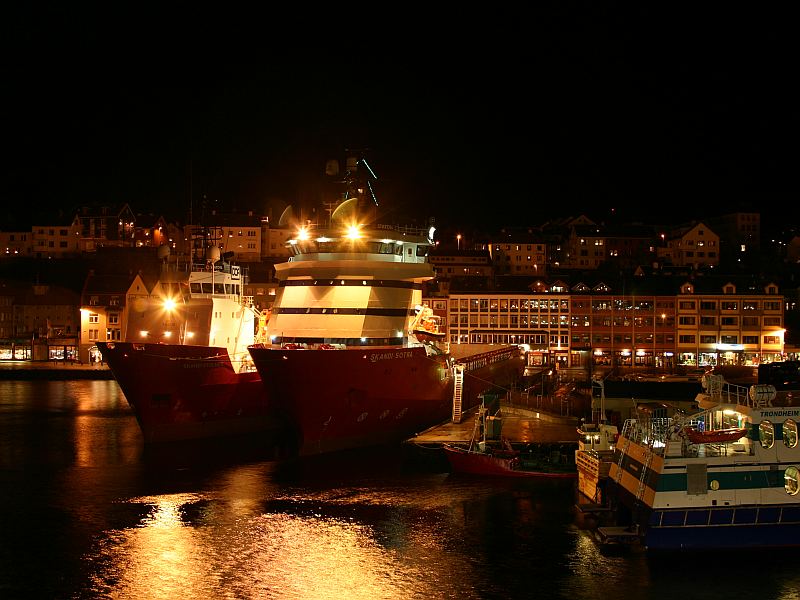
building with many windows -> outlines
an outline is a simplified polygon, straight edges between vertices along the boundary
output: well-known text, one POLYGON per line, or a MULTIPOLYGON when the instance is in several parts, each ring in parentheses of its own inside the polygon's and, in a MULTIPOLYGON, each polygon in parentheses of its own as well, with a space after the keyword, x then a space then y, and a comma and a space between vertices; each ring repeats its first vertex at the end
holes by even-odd
POLYGON ((47 224, 33 225, 31 235, 32 255, 38 258, 59 258, 78 255, 81 250, 80 224, 77 217, 70 219, 57 219, 47 224))
POLYGON ((677 298, 677 341, 676 350, 680 364, 707 366, 734 364, 752 365, 781 359, 784 350, 784 298, 779 295, 778 285, 773 282, 754 285, 750 280, 739 281, 706 277, 682 283, 677 298))
POLYGON ((451 293, 449 297, 448 318, 448 336, 451 344, 526 344, 530 349, 531 364, 560 364, 567 365, 569 352, 569 295, 563 294, 513 292, 503 293, 488 290, 487 292, 451 293))
POLYGON ((702 222, 692 224, 673 230, 666 239, 666 247, 658 248, 658 257, 670 264, 678 266, 689 266, 695 269, 718 266, 720 261, 720 239, 718 235, 702 222))
MULTIPOLYGON (((531 364, 548 364, 589 368, 593 366, 669 370, 679 366, 751 365, 782 359, 784 351, 784 303, 776 284, 721 280, 706 276, 691 279, 664 276, 613 281, 577 282, 568 287, 564 280, 534 281, 523 291, 482 290, 478 291, 452 290, 447 300, 448 338, 451 344, 524 344, 529 347, 531 364)), ((444 299, 428 297, 428 303, 444 299)))
POLYGON ((79 209, 76 217, 78 221, 80 250, 84 252, 93 252, 100 247, 128 247, 133 246, 136 220, 134 213, 128 204, 124 203, 120 205, 84 206, 79 209))
POLYGON ((7 257, 17 257, 30 256, 32 252, 32 231, 0 231, 0 255, 7 257))
POLYGON ((544 276, 547 272, 547 246, 543 239, 536 237, 531 234, 516 234, 510 233, 505 236, 507 239, 500 241, 496 240, 480 245, 482 250, 488 250, 494 271, 496 275, 529 276, 544 276))
POLYGON ((76 360, 79 319, 78 312, 78 294, 61 286, 4 281, 0 287, 0 359, 13 360, 76 360))

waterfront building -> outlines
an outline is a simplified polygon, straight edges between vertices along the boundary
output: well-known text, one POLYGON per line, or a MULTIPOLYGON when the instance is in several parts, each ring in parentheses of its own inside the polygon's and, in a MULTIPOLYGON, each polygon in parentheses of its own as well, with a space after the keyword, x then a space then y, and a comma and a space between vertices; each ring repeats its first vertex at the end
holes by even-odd
POLYGON ((285 227, 281 226, 271 226, 268 220, 263 222, 263 231, 264 247, 262 251, 262 256, 267 259, 273 260, 278 258, 284 260, 289 257, 289 251, 287 247, 288 240, 293 238, 296 233, 296 228, 285 227))
POLYGON ((570 366, 620 367, 632 369, 639 368, 670 370, 675 367, 675 309, 676 299, 670 282, 660 278, 636 278, 623 282, 600 281, 593 283, 579 282, 572 287, 570 299, 570 366))
POLYGON ((78 314, 78 295, 71 290, 60 286, 44 284, 31 284, 27 282, 4 280, 0 283, 0 360, 77 360, 78 314))
POLYGON ((487 250, 461 250, 438 247, 429 254, 428 259, 432 266, 436 276, 435 283, 438 287, 437 295, 448 295, 452 280, 456 278, 492 278, 494 271, 490 255, 487 250))
POLYGON ((751 212, 736 212, 722 215, 708 217, 703 220, 712 230, 720 236, 720 257, 723 262, 730 262, 747 255, 752 255, 759 252, 761 247, 761 221, 759 213, 751 212))
POLYGON ((489 290, 481 291, 450 291, 448 307, 448 338, 451 344, 525 344, 529 350, 529 364, 559 364, 567 367, 569 360, 569 295, 564 285, 555 282, 546 289, 538 288, 515 291, 489 290))
POLYGON ((770 281, 761 282, 754 278, 737 278, 705 276, 682 282, 677 299, 677 350, 680 364, 704 366, 726 365, 730 364, 751 365, 783 359, 784 349, 784 298, 779 293, 778 283, 770 281))
POLYGON ((673 229, 665 239, 666 247, 660 247, 657 252, 659 259, 675 266, 690 266, 695 270, 707 267, 717 267, 720 262, 719 250, 720 244, 720 237, 706 225, 701 222, 696 222, 673 229))
POLYGON ((212 236, 223 254, 226 254, 236 262, 259 261, 262 257, 262 220, 260 216, 256 216, 252 210, 245 213, 219 213, 212 211, 211 215, 207 217, 208 225, 213 231, 212 236))
POLYGON ((547 245, 542 237, 531 229, 511 228, 506 228, 487 242, 479 245, 479 249, 488 251, 495 275, 501 275, 544 277, 547 272, 547 245))
POLYGON ((28 230, 26 231, 0 231, 0 255, 3 257, 26 257, 32 255, 32 232, 28 230))
POLYGON ((43 224, 34 224, 32 228, 32 254, 37 258, 61 258, 78 255, 81 251, 81 226, 77 216, 73 215, 69 217, 56 217, 43 224))
POLYGON ((136 221, 135 214, 127 203, 117 205, 106 205, 84 206, 80 207, 75 216, 79 229, 79 248, 81 252, 93 252, 100 247, 128 247, 133 246, 136 221))
MULTIPOLYGON (((126 273, 118 274, 108 273, 98 274, 91 270, 85 281, 81 296, 79 354, 79 361, 88 363, 101 358, 96 343, 100 341, 119 341, 125 339, 125 325, 127 321, 126 311, 128 306, 127 293, 132 284, 130 275, 126 273)), ((134 281, 142 281, 142 274, 133 277, 134 281)))
MULTIPOLYGON (((640 276, 626 279, 588 280, 583 272, 584 279, 567 284, 566 277, 549 281, 540 279, 524 284, 523 279, 496 278, 500 285, 479 290, 451 290, 447 300, 447 333, 450 344, 528 344, 534 364, 550 364, 586 368, 603 367, 628 369, 671 370, 678 366, 755 365, 784 358, 784 301, 775 282, 757 283, 729 279, 720 280, 709 275, 678 279, 668 276, 640 276)), ((440 298, 429 296, 425 299, 430 305, 440 298)))

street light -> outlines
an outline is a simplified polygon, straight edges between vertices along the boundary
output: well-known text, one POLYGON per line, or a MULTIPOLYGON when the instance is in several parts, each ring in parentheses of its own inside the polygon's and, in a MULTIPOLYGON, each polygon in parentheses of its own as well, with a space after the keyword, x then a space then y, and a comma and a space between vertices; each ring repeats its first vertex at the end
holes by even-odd
POLYGON ((460 252, 460 246, 461 234, 457 234, 456 239, 457 237, 457 248, 460 252))

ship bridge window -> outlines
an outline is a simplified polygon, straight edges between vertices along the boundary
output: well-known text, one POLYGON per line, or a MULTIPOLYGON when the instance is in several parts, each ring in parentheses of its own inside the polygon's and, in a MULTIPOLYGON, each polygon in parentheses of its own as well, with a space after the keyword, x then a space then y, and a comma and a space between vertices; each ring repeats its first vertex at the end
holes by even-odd
POLYGON ((207 294, 211 294, 213 290, 212 289, 212 284, 210 283, 202 283, 202 293, 207 294))
POLYGON ((428 255, 429 249, 431 247, 424 245, 419 245, 416 249, 416 256, 419 257, 425 257, 428 255))
POLYGON ((225 292, 224 285, 221 283, 215 283, 214 286, 214 293, 219 294, 224 294, 225 292))
POLYGON ((191 293, 201 293, 201 284, 199 283, 194 282, 190 284, 190 289, 191 293))
POLYGON ((774 443, 774 426, 772 422, 768 420, 764 420, 759 425, 759 440, 763 448, 767 449, 773 447, 774 443))
POLYGON ((783 440, 785 445, 789 448, 796 448, 798 444, 798 430, 797 423, 791 419, 787 419, 783 424, 782 430, 783 432, 783 440))
POLYGON ((784 476, 784 485, 787 493, 793 496, 797 495, 800 490, 800 475, 796 466, 791 466, 786 469, 784 476))

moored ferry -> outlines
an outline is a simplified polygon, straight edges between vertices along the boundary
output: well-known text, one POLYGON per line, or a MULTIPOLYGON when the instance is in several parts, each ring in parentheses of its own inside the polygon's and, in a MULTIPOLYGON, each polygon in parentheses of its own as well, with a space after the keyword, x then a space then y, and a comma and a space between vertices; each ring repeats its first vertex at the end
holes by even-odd
POLYGON ((608 479, 619 514, 645 547, 657 550, 800 546, 800 447, 798 443, 799 408, 791 397, 783 396, 784 406, 772 406, 777 396, 773 386, 759 385, 748 388, 729 384, 717 375, 705 375, 703 382, 704 391, 696 397, 700 410, 697 414, 665 416, 639 411, 637 418, 626 421, 616 445, 608 479))
POLYGON ((159 279, 147 289, 141 289, 138 294, 129 293, 125 342, 100 342, 98 346, 135 415, 146 443, 198 439, 261 432, 277 426, 270 414, 265 391, 246 347, 263 337, 263 319, 243 292, 245 274, 222 255, 216 245, 204 246, 202 261, 196 257, 180 268, 178 261, 170 261, 166 247, 161 251, 162 269, 159 279))
MULTIPOLYGON (((288 243, 290 260, 275 267, 279 284, 268 327, 271 342, 250 346, 250 352, 274 406, 292 423, 300 455, 397 442, 451 417, 460 418, 461 411, 478 404, 478 395, 496 385, 509 384, 520 376, 525 363, 518 346, 495 347, 466 355, 452 353, 435 317, 422 303, 423 284, 435 276, 426 256, 434 243, 431 230, 380 224, 368 198, 354 194, 337 205, 327 227, 302 226, 288 243)), ((367 185, 353 186, 349 190, 368 189, 367 185)))

